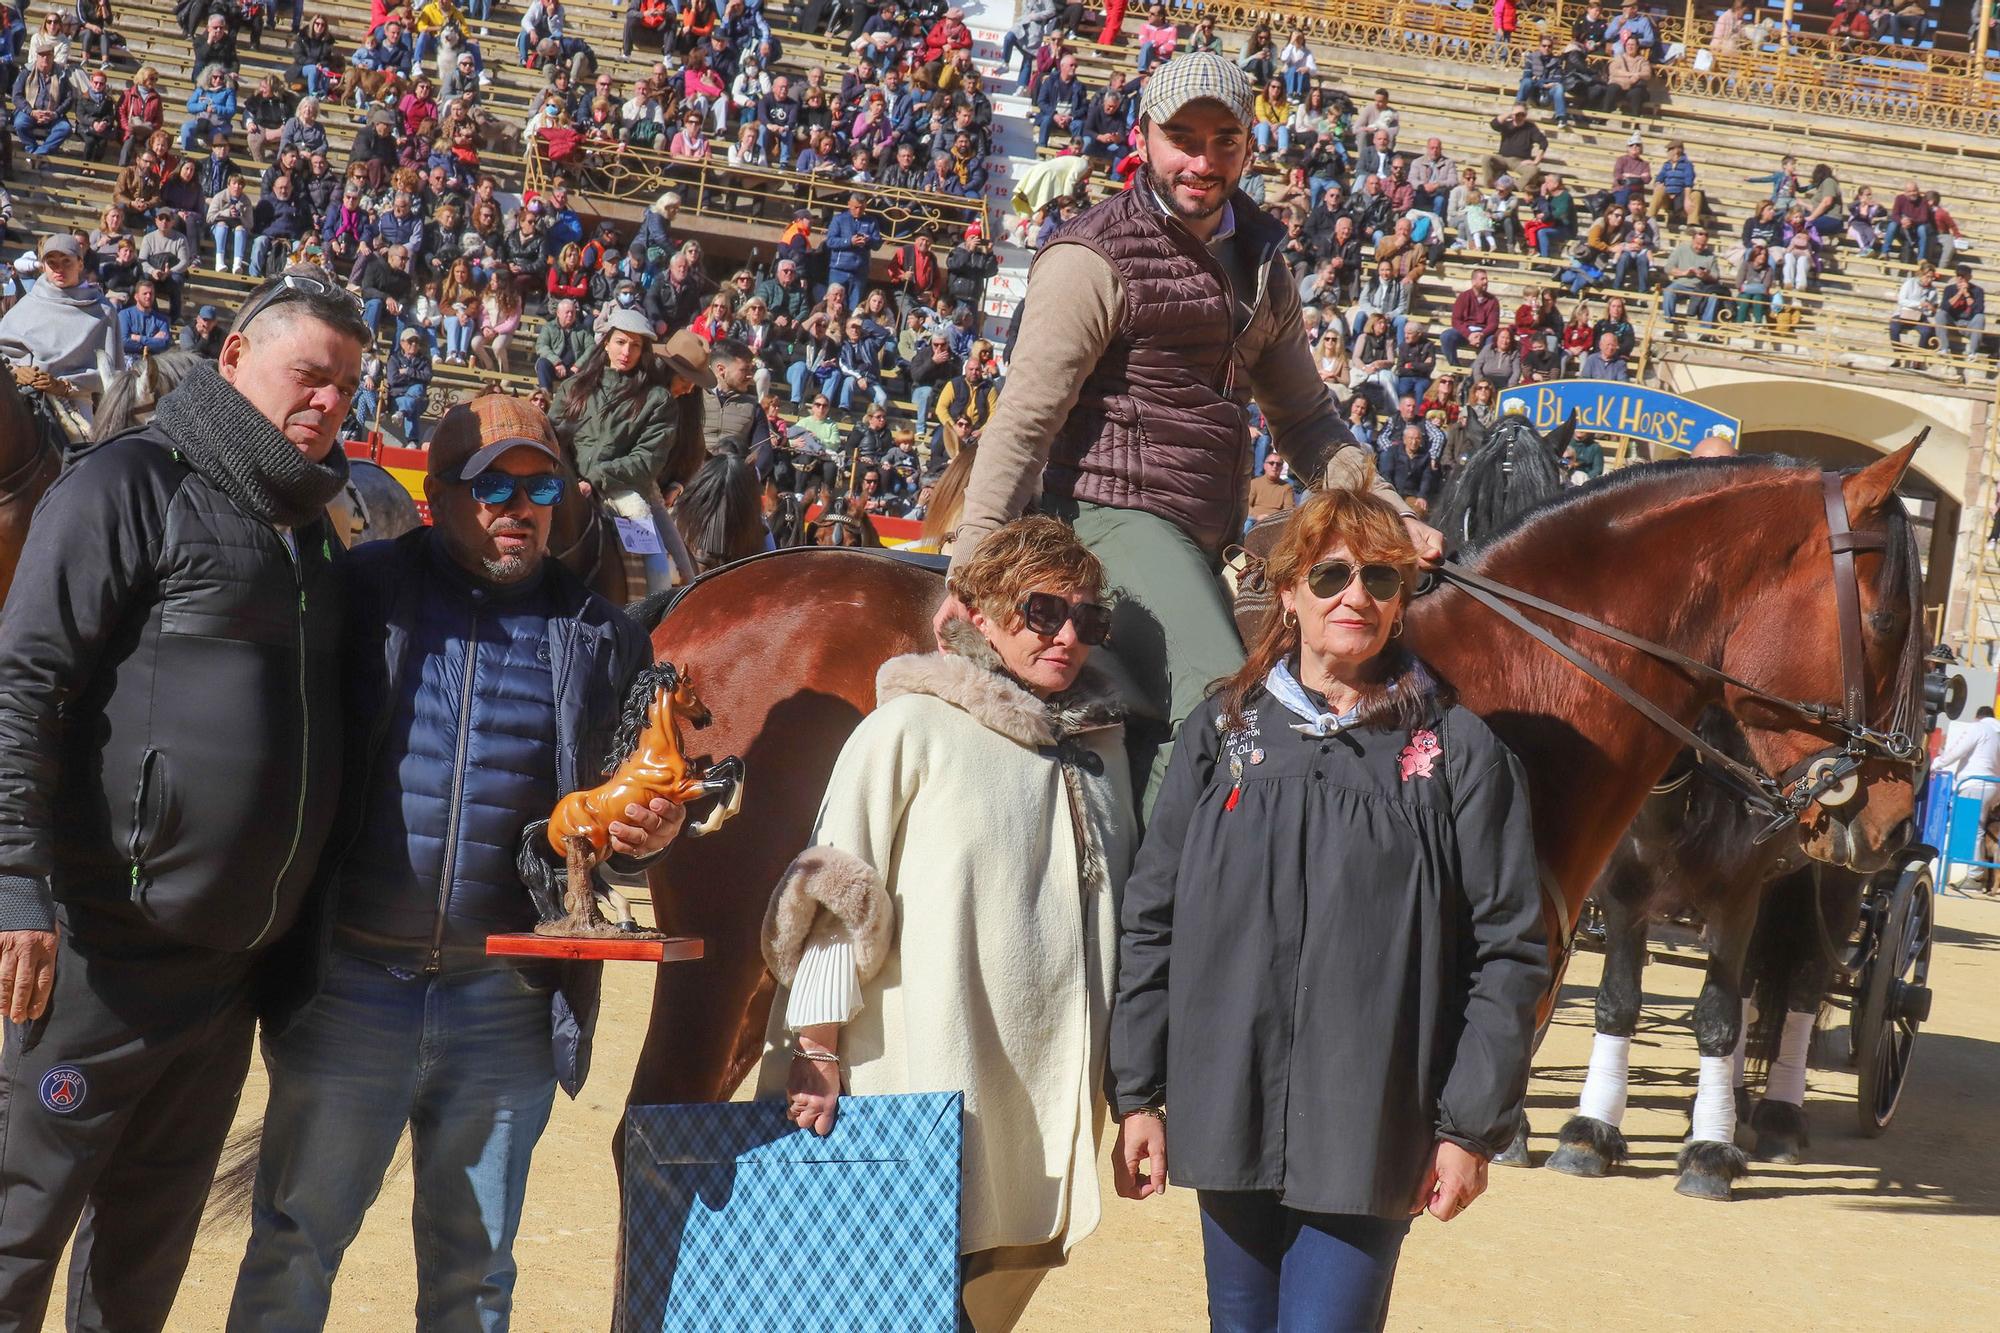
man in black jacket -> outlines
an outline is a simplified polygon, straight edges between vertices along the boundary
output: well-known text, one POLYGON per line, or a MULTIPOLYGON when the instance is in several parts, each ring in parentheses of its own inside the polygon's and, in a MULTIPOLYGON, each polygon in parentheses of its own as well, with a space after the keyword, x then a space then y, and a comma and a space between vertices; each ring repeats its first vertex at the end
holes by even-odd
POLYGON ((248 299, 216 366, 201 365, 161 402, 152 423, 76 458, 42 501, 0 624, 0 1004, 8 1018, 0 1098, 0 1326, 40 1329, 57 1264, 74 1228, 70 1289, 72 1327, 158 1330, 167 1320, 250 1058, 254 980, 263 956, 299 916, 340 787, 337 661, 343 602, 324 505, 344 486, 348 470, 335 436, 359 381, 366 326, 329 275, 307 269, 263 285, 248 299))
MULTIPOLYGON (((308 1008, 266 1018, 262 1048, 272 1081, 256 1185, 253 1226, 227 1326, 234 1333, 319 1327, 326 1318, 334 1274, 407 1129, 414 1144, 419 1309, 425 1328, 505 1328, 514 1283, 513 1247, 532 1153, 560 1085, 574 1097, 586 1077, 601 967, 488 958, 486 938, 556 916, 563 876, 545 835, 548 815, 562 795, 598 783, 635 675, 652 660, 645 634, 546 554, 552 513, 565 485, 555 431, 537 407, 496 392, 451 409, 439 423, 427 451, 433 526, 356 550, 349 563, 350 610, 345 659, 348 764, 338 821, 322 871, 327 891, 316 944, 298 966, 317 996, 308 1008)), ((681 809, 660 797, 616 811, 607 834, 620 869, 638 869, 679 831, 681 809)))

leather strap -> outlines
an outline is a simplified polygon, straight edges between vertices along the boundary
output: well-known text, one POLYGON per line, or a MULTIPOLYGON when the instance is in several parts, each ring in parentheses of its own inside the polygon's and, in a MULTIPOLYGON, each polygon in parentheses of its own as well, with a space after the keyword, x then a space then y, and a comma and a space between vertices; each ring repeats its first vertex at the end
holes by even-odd
POLYGON ((1881 549, 1887 544, 1881 534, 1855 533, 1849 527, 1841 475, 1828 471, 1822 478, 1823 500, 1833 562, 1834 585, 1842 676, 1842 719, 1850 728, 1866 726, 1865 662, 1857 574, 1853 552, 1858 549, 1881 549))

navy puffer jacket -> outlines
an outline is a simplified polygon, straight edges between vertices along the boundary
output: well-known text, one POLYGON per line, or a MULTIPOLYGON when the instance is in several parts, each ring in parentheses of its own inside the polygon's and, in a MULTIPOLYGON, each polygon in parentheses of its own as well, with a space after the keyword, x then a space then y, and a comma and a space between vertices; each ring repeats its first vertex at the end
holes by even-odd
MULTIPOLYGON (((537 913, 515 867, 525 825, 546 818, 561 794, 598 783, 628 685, 651 658, 646 636, 551 558, 531 587, 501 591, 475 582, 441 550, 431 529, 351 552, 347 652, 347 783, 324 871, 328 896, 311 971, 316 973, 328 943, 383 964, 418 971, 451 971, 507 965, 483 952, 488 933, 532 928, 537 913)), ((599 980, 599 964, 565 964, 553 1011, 558 1076, 572 1096, 585 1076, 599 980)))

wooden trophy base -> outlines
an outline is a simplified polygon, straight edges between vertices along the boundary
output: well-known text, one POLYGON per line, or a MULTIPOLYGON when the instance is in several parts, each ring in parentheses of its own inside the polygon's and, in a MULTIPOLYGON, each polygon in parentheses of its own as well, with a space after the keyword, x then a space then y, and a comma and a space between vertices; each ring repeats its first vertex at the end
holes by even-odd
POLYGON ((705 956, 705 940, 694 937, 637 936, 633 937, 607 936, 581 937, 546 936, 530 932, 492 934, 488 936, 486 951, 489 956, 512 956, 584 961, 638 961, 658 963, 698 960, 705 956))

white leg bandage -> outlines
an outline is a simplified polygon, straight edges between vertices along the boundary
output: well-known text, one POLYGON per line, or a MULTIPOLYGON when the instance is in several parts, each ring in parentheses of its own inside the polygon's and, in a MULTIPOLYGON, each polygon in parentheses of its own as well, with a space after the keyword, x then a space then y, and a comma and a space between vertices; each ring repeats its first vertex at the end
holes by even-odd
POLYGON ((1693 1110, 1691 1139, 1698 1142, 1705 1141, 1732 1143, 1734 1139, 1735 1111, 1730 1056, 1700 1056, 1698 1089, 1693 1110))
POLYGON ((1616 1128, 1621 1126, 1627 1103, 1630 1038, 1597 1033, 1594 1038, 1585 1084, 1579 1099, 1578 1113, 1616 1128))
POLYGON ((1758 1010, 1753 1000, 1747 997, 1742 1000, 1742 1009, 1739 1033, 1731 1058, 1732 1086, 1738 1088, 1745 1086, 1745 1065, 1748 1034, 1756 1021, 1758 1010))
POLYGON ((1816 1017, 1814 1013, 1788 1012, 1785 1017, 1779 1052, 1769 1071, 1765 1092, 1766 1099, 1783 1102, 1796 1106, 1802 1105, 1807 1073, 1807 1052, 1816 1017))

